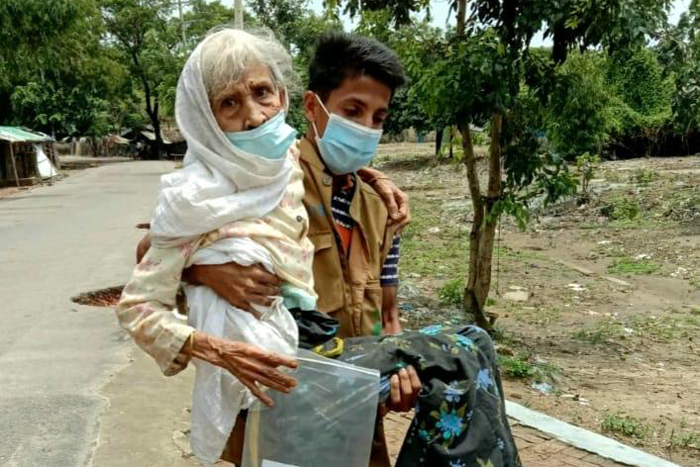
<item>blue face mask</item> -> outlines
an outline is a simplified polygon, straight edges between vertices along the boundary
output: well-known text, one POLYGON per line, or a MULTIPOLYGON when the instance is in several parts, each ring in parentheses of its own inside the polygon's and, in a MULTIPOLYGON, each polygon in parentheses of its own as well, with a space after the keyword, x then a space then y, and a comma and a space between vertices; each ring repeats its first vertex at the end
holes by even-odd
POLYGON ((289 148, 294 142, 297 133, 295 129, 285 123, 285 111, 280 111, 276 116, 254 129, 249 131, 233 132, 225 132, 227 137, 235 147, 240 149, 248 153, 254 154, 264 158, 275 160, 285 157, 289 148))
POLYGON ((316 97, 329 118, 323 136, 319 138, 315 123, 312 122, 316 136, 316 141, 320 154, 328 169, 336 175, 341 175, 353 173, 369 164, 374 159, 383 130, 371 129, 334 114, 329 113, 317 95, 316 97))

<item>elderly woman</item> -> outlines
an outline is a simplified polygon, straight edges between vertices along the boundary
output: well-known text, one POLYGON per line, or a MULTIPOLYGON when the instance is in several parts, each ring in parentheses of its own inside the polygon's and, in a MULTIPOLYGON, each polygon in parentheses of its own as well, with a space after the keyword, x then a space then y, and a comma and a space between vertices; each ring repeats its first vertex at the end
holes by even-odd
POLYGON ((315 309, 316 299, 311 272, 313 245, 305 236, 309 224, 303 203, 303 174, 298 164, 294 130, 284 122, 287 94, 285 84, 292 73, 291 58, 273 37, 226 29, 206 37, 187 60, 177 87, 176 114, 179 126, 189 145, 183 170, 162 177, 158 204, 151 221, 151 248, 135 269, 117 308, 118 320, 143 350, 152 355, 167 376, 183 370, 192 356, 198 364, 193 409, 192 447, 197 457, 208 463, 217 460, 222 451, 239 410, 251 404, 253 394, 269 405, 270 400, 257 384, 281 391, 290 391, 296 382, 278 370, 277 366, 296 367, 295 360, 289 357, 297 349, 297 328, 287 308, 315 309), (242 265, 261 264, 283 281, 282 294, 266 307, 257 306, 258 317, 233 307, 205 286, 186 286, 188 322, 173 312, 183 269, 192 264, 221 264, 232 260, 242 265))
POLYGON ((488 465, 495 467, 518 467, 520 463, 505 415, 493 344, 487 334, 477 327, 445 328, 435 326, 404 335, 347 339, 334 338, 339 323, 315 310, 317 298, 312 277, 313 246, 306 236, 309 221, 303 205, 303 174, 299 166, 294 131, 284 121, 292 60, 281 45, 270 36, 258 36, 235 30, 223 30, 206 37, 197 47, 185 65, 177 87, 176 117, 189 146, 184 169, 162 178, 158 205, 151 223, 152 247, 135 269, 116 310, 121 324, 133 337, 137 344, 156 359, 165 375, 177 374, 193 356, 197 364, 191 437, 193 453, 205 464, 219 459, 240 410, 248 407, 256 397, 268 405, 271 401, 258 385, 284 392, 290 392, 297 382, 278 368, 297 366, 292 356, 300 346, 346 362, 378 369, 382 375, 381 399, 387 400, 391 376, 408 365, 415 366, 423 383, 416 416, 397 462, 401 466, 435 466, 488 465), (221 264, 232 261, 245 266, 259 264, 282 280, 281 296, 249 313, 234 307, 205 286, 185 286, 187 321, 174 310, 183 269, 193 264, 221 264))

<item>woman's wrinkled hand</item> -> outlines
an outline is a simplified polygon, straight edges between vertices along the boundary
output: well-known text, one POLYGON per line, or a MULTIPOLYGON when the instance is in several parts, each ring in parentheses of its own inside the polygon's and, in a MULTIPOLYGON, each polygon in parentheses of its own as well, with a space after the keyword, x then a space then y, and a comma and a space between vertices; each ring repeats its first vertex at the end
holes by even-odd
POLYGON ((375 191, 381 198, 388 212, 389 220, 389 224, 396 226, 396 232, 399 233, 411 222, 410 204, 408 195, 400 189, 387 177, 381 172, 372 168, 366 167, 358 171, 358 176, 366 183, 372 186, 375 191))
POLYGON ((273 400, 266 394, 261 386, 285 393, 290 393, 297 383, 294 378, 280 371, 280 367, 295 368, 299 365, 294 358, 265 350, 252 344, 228 341, 196 331, 192 345, 192 356, 208 362, 227 370, 252 392, 251 393, 267 406, 273 406, 273 400))
POLYGON ((388 178, 380 178, 375 181, 372 186, 382 199, 387 208, 390 220, 389 221, 390 225, 395 225, 399 234, 411 221, 410 204, 408 195, 404 192, 388 178))

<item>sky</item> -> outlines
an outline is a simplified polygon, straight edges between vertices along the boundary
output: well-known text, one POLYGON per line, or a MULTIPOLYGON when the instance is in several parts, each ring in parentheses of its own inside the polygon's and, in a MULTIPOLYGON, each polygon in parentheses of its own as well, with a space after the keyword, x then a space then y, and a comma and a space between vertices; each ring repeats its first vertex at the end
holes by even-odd
MULTIPOLYGON (((431 0, 432 24, 437 27, 444 27, 446 23, 448 16, 450 0, 431 0)), ((690 0, 674 0, 670 16, 671 22, 676 23, 682 13, 687 10, 690 0)), ((310 0, 310 7, 315 11, 319 13, 323 11, 323 0, 310 0)), ((548 40, 543 40, 542 35, 538 34, 533 40, 533 46, 552 45, 548 40)), ((348 18, 344 16, 343 20, 346 29, 352 29, 353 22, 348 18)), ((449 16, 450 25, 455 21, 454 15, 449 16)))

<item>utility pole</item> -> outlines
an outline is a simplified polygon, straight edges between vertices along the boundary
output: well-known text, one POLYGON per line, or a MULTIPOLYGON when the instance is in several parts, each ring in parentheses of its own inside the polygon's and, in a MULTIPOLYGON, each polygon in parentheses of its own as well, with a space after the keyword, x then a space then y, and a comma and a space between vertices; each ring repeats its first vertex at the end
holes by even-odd
POLYGON ((183 46, 185 46, 186 42, 185 27, 183 17, 182 0, 177 0, 178 10, 179 14, 180 28, 183 46))
POLYGON ((235 0, 234 4, 235 6, 235 10, 234 23, 235 27, 239 29, 243 29, 243 1, 241 0, 235 0))

